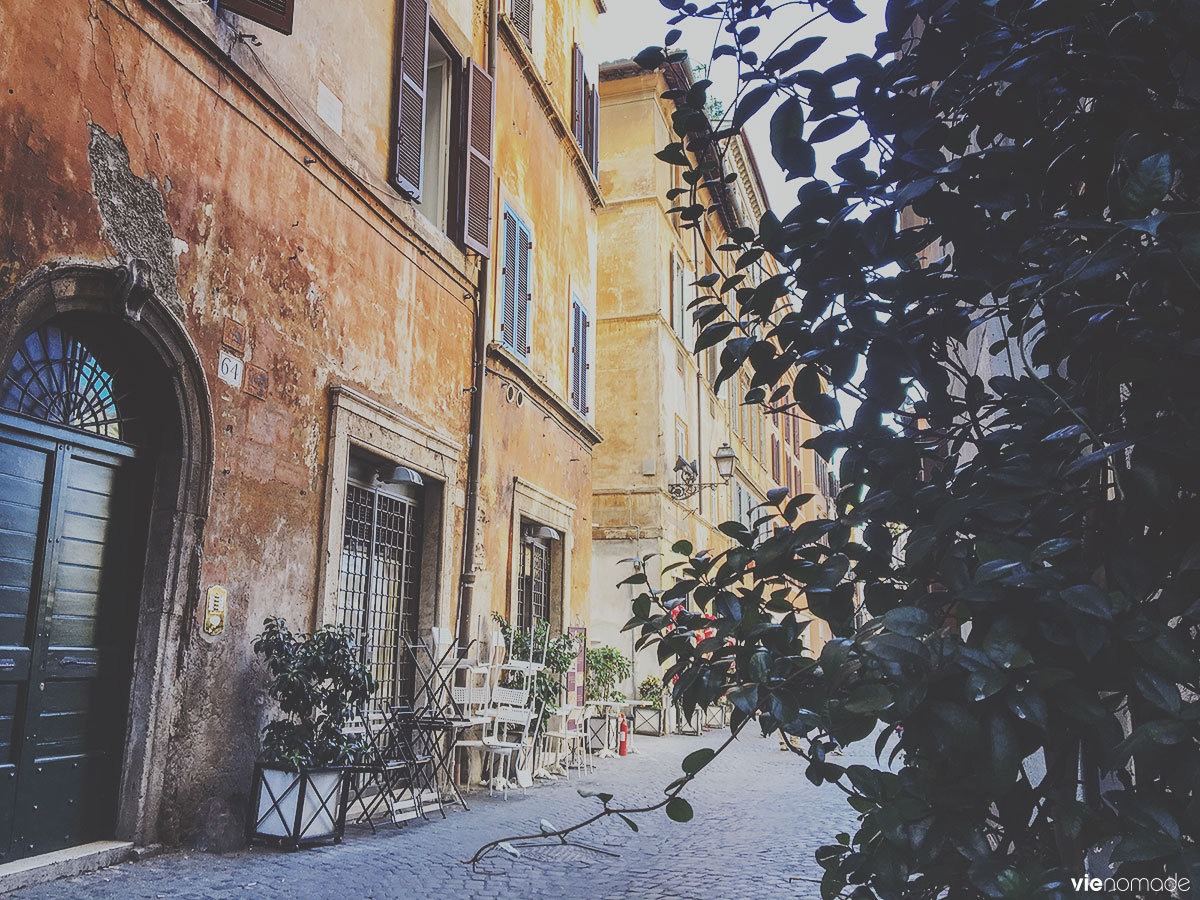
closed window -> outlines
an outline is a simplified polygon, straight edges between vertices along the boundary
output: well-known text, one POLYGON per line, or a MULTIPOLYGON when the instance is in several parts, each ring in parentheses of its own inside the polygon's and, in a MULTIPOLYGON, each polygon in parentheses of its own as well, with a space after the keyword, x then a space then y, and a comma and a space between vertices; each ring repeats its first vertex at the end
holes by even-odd
POLYGON ((462 64, 451 49, 435 33, 431 33, 428 42, 428 61, 426 69, 426 89, 422 186, 417 208, 443 232, 450 231, 450 193, 453 186, 449 174, 457 160, 451 126, 452 97, 456 89, 456 76, 462 64))
POLYGON ((533 244, 531 227, 506 205, 503 217, 502 242, 502 266, 500 274, 501 300, 501 343, 523 359, 528 359, 530 352, 530 335, 532 252, 533 244))
POLYGON ((385 709, 398 699, 412 699, 415 685, 415 672, 405 644, 416 640, 419 617, 419 590, 422 488, 410 484, 392 485, 380 482, 379 473, 393 468, 395 464, 354 454, 350 459, 344 518, 337 601, 337 621, 353 632, 363 660, 375 678, 375 689, 371 699, 374 708, 385 709))
POLYGON ((671 274, 670 295, 670 320, 672 328, 680 339, 684 341, 685 303, 685 279, 684 270, 680 256, 672 251, 670 270, 671 274))
POLYGON ((590 393, 589 386, 591 363, 590 338, 590 320, 586 309, 577 297, 573 297, 571 305, 570 392, 571 405, 577 411, 586 416, 589 412, 590 393))
POLYGON ((551 541, 540 534, 548 529, 533 523, 522 522, 521 534, 520 564, 517 605, 515 612, 515 624, 519 629, 528 630, 541 622, 549 622, 550 616, 551 578, 551 541))
POLYGON ((509 7, 509 17, 515 29, 527 46, 532 49, 533 43, 533 10, 532 5, 534 0, 510 0, 509 7))

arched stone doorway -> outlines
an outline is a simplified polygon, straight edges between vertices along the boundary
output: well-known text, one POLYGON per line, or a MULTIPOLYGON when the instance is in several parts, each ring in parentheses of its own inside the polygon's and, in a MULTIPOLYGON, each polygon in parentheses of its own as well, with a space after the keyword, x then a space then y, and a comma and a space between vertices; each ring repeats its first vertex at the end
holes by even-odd
POLYGON ((103 838, 151 842, 156 838, 170 726, 175 710, 173 687, 181 643, 187 641, 198 591, 200 550, 211 479, 212 422, 207 390, 197 354, 177 318, 151 295, 137 261, 119 269, 76 264, 44 267, 0 303, 0 502, 0 554, 9 564, 0 563, 0 723, 0 742, 0 791, 0 854, 6 861, 103 838))

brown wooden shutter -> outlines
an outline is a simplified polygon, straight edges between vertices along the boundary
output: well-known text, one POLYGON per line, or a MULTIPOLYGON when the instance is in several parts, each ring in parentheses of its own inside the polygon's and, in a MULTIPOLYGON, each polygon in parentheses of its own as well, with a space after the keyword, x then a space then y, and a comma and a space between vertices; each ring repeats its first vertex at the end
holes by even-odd
POLYGON ((292 34, 294 13, 294 0, 219 0, 219 8, 227 10, 286 34, 292 34))
POLYGON ((585 156, 594 175, 598 178, 598 135, 599 113, 599 96, 597 88, 588 84, 585 79, 585 120, 584 127, 585 137, 583 145, 585 156))
POLYGON ((586 82, 584 71, 584 60, 581 47, 576 43, 573 48, 572 59, 572 131, 579 146, 586 150, 586 131, 585 124, 586 120, 585 109, 587 103, 586 82))
POLYGON ((492 155, 494 128, 494 82, 485 70, 472 60, 468 68, 465 173, 462 210, 463 244, 487 258, 490 254, 493 168, 492 155))
POLYGON ((392 181, 395 186, 414 200, 420 200, 422 174, 429 23, 429 0, 400 0, 397 11, 394 84, 395 100, 394 138, 392 149, 392 181))
POLYGON ((515 28, 527 45, 532 49, 532 0, 511 0, 510 9, 510 18, 515 28))

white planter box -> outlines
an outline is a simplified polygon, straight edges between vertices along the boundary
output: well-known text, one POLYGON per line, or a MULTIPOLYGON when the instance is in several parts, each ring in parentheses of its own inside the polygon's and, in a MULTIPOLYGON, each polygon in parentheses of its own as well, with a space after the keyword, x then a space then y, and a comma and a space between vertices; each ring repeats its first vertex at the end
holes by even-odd
POLYGON ((340 842, 345 822, 345 773, 339 769, 305 769, 295 772, 259 764, 255 769, 255 781, 252 790, 252 805, 253 819, 250 825, 250 837, 269 838, 293 846, 329 839, 340 842))
POLYGON ((662 736, 667 732, 666 710, 646 707, 634 707, 633 714, 634 733, 645 735, 662 736))
POLYGON ((691 719, 687 719, 681 708, 676 708, 675 714, 676 720, 676 733, 687 735, 698 735, 702 733, 703 729, 702 718, 703 720, 703 709, 696 709, 691 719))
POLYGON ((726 708, 722 705, 718 704, 707 708, 703 710, 703 723, 705 728, 722 729, 726 726, 726 708))
POLYGON ((609 737, 608 719, 602 716, 594 716, 587 719, 587 742, 589 750, 593 752, 599 751, 608 747, 609 737))

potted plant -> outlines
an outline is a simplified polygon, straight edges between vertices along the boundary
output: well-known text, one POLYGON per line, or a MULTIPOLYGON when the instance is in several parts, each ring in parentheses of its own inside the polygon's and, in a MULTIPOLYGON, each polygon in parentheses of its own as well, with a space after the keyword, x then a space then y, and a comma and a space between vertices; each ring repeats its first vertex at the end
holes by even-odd
POLYGON ((635 733, 659 736, 666 734, 666 705, 664 701, 664 687, 660 677, 653 675, 644 678, 638 689, 639 699, 650 705, 634 707, 633 713, 635 733))
MULTIPOLYGON (((631 661, 613 646, 605 645, 598 648, 589 648, 586 653, 585 687, 587 700, 592 703, 620 703, 628 698, 617 686, 630 676, 632 669, 631 661)), ((611 716, 590 716, 587 723, 589 748, 604 750, 611 740, 608 729, 611 716)))
POLYGON ((251 794, 249 839, 266 838, 292 847, 332 838, 340 842, 344 828, 349 782, 345 768, 359 762, 365 748, 362 735, 345 733, 345 727, 358 708, 370 698, 375 682, 361 659, 351 630, 338 626, 324 626, 309 634, 291 632, 282 618, 267 618, 262 633, 254 639, 253 649, 266 659, 269 675, 267 688, 283 715, 265 725, 262 758, 256 765, 251 794))
POLYGON ((705 728, 712 729, 720 729, 724 728, 727 722, 727 702, 723 696, 711 705, 703 709, 703 723, 705 728))

